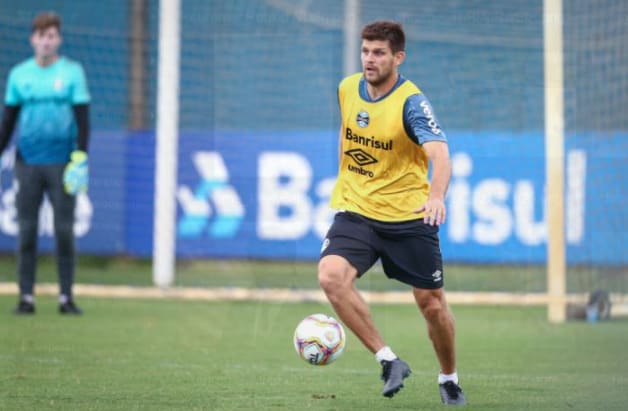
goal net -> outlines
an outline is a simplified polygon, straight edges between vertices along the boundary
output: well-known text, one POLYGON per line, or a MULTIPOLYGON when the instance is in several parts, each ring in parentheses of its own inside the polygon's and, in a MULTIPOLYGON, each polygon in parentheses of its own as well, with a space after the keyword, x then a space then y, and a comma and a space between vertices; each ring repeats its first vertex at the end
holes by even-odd
MULTIPOLYGON (((344 35, 372 20, 391 19, 402 23, 406 31, 406 60, 399 70, 427 95, 449 140, 454 169, 447 199, 448 221, 440 231, 447 290, 460 293, 460 301, 493 301, 496 292, 507 293, 511 301, 540 303, 546 290, 547 216, 544 133, 543 1, 431 0, 348 1, 266 0, 187 0, 181 2, 179 121, 175 238, 177 264, 174 285, 259 288, 317 289, 316 260, 333 212, 327 206, 337 170, 337 136, 339 121, 336 91, 347 67, 359 67, 359 52, 344 35)), ((77 239, 80 252, 143 259, 152 258, 155 155, 155 128, 157 104, 159 1, 153 0, 91 4, 57 0, 46 3, 64 17, 64 53, 84 63, 93 95, 90 204, 90 228, 77 239)), ((579 298, 599 288, 620 298, 628 292, 628 209, 622 205, 628 196, 627 150, 628 108, 628 2, 617 0, 576 0, 563 2, 565 162, 565 232, 568 293, 579 298)), ((5 78, 11 66, 29 55, 29 25, 37 4, 27 0, 16 7, 0 6, 0 33, 5 45, 0 56, 0 73, 5 78)), ((11 225, 10 156, 3 156, 1 248, 12 251, 16 227, 11 225)), ((365 291, 403 290, 403 286, 386 280, 379 265, 358 284, 365 291)), ((49 233, 43 247, 52 250, 49 233)))

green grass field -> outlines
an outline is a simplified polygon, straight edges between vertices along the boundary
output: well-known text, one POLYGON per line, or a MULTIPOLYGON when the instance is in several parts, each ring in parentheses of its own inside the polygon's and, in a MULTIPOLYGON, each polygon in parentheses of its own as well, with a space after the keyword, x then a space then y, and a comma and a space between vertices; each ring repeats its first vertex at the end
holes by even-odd
MULTIPOLYGON (((315 304, 199 302, 170 300, 136 300, 77 297, 86 314, 78 319, 58 316, 54 297, 37 296, 37 314, 31 318, 10 315, 16 296, 0 296, 0 410, 338 410, 441 409, 436 382, 438 367, 417 308, 411 305, 373 305, 373 314, 388 342, 412 367, 414 372, 401 394, 390 400, 380 396, 379 365, 351 334, 346 351, 336 364, 316 369, 298 358, 292 346, 292 333, 297 323, 306 315, 317 312, 332 313, 328 305, 315 304)), ((468 410, 625 410, 628 403, 628 355, 624 348, 628 339, 628 319, 619 319, 593 324, 575 321, 562 325, 548 325, 544 308, 488 307, 454 306, 458 330, 459 373, 469 401, 468 410)), ((190 287, 317 288, 316 262, 228 261, 198 261, 178 263, 176 285, 190 287)), ((447 266, 447 290, 539 292, 545 290, 545 275, 543 267, 447 266)), ((77 269, 77 283, 142 286, 151 285, 151 263, 145 260, 80 257, 77 269)), ((588 292, 591 279, 603 280, 612 289, 626 293, 626 273, 615 271, 596 272, 578 268, 569 288, 588 292)), ((359 288, 368 291, 403 290, 405 286, 387 279, 377 266, 359 282, 359 288)), ((49 257, 40 258, 38 282, 56 283, 55 264, 49 257)), ((15 261, 12 256, 0 257, 0 282, 14 282, 15 261)))
MULTIPOLYGON (((373 305, 373 314, 388 342, 414 368, 404 390, 391 400, 380 396, 379 366, 353 336, 349 336, 346 351, 336 363, 326 367, 313 367, 299 359, 292 346, 292 331, 301 318, 315 312, 332 313, 327 305, 311 304, 188 302, 169 300, 143 300, 81 299, 86 314, 78 319, 58 316, 54 297, 39 297, 36 316, 19 318, 8 313, 15 300, 13 296, 1 296, 0 305, 5 313, 0 323, 0 409, 5 410, 421 410, 441 409, 436 383, 437 365, 418 311, 411 305, 373 305)), ((596 324, 576 322, 555 326, 547 324, 543 308, 474 307, 454 306, 458 329, 459 373, 472 410, 625 410, 628 403, 628 356, 625 347, 628 336, 628 321, 618 319, 596 324)))
MULTIPOLYGON (((317 289, 316 262, 287 261, 283 262, 250 260, 244 261, 206 260, 202 261, 184 261, 178 263, 175 285, 189 287, 226 287, 317 289)), ((546 288, 546 275, 544 266, 466 265, 447 264, 445 268, 446 289, 450 291, 466 291, 543 292, 546 288)), ((152 285, 151 264, 149 260, 81 256, 78 260, 76 278, 77 283, 116 285, 147 286, 152 285)), ((589 292, 596 288, 603 288, 620 293, 628 293, 628 269, 604 269, 592 267, 571 268, 568 277, 568 291, 573 292, 589 292)), ((387 280, 380 267, 376 266, 359 281, 359 287, 366 291, 405 290, 404 284, 387 280)), ((51 257, 43 257, 39 259, 38 282, 56 282, 56 267, 51 257)), ((11 256, 0 256, 0 282, 15 282, 15 259, 11 256)))

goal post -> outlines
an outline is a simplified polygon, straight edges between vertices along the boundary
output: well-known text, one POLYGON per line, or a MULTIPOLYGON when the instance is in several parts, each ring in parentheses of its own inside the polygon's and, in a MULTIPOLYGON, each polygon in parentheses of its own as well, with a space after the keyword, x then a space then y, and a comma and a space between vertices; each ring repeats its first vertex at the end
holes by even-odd
POLYGON ((153 256, 153 281, 157 286, 164 287, 171 286, 174 281, 176 242, 175 236, 176 206, 175 192, 177 179, 179 92, 180 32, 180 0, 161 0, 159 4, 158 78, 156 141, 156 161, 154 207, 153 256))
POLYGON ((563 323, 566 319, 566 266, 564 210, 564 100, 562 21, 562 0, 544 0, 543 7, 544 49, 544 90, 545 112, 545 143, 547 208, 548 212, 547 225, 548 236, 547 245, 547 282, 548 304, 548 320, 553 323, 563 323))
POLYGON ((360 19, 359 15, 360 11, 360 0, 345 0, 343 32, 343 72, 345 76, 347 76, 359 71, 358 59, 360 51, 360 19))
MULTIPOLYGON (((451 142, 452 178, 448 194, 448 222, 440 231, 440 243, 447 266, 448 292, 467 293, 459 299, 470 303, 493 302, 508 294, 511 301, 531 301, 543 308, 546 321, 557 324, 582 314, 589 294, 602 288, 614 296, 628 293, 627 213, 621 202, 628 196, 625 167, 627 118, 622 110, 628 100, 627 54, 623 51, 627 32, 621 16, 628 14, 628 3, 608 0, 486 2, 480 9, 464 2, 430 0, 419 8, 410 0, 384 3, 371 0, 316 2, 305 0, 267 0, 252 8, 243 2, 226 6, 218 0, 165 1, 147 3, 147 80, 159 86, 147 91, 146 118, 157 117, 157 162, 142 166, 147 175, 132 172, 131 200, 135 206, 127 219, 132 229, 125 239, 141 256, 153 256, 153 282, 162 288, 171 286, 239 284, 255 278, 248 286, 317 287, 317 283, 274 283, 263 265, 277 262, 281 269, 300 272, 302 263, 314 263, 333 215, 327 206, 337 172, 337 85, 343 75, 359 71, 361 25, 383 18, 404 24, 408 56, 400 71, 428 96, 451 142), (156 192, 134 188, 154 179, 156 192), (239 278, 234 271, 243 262, 252 266, 239 278), (305 80, 312 86, 294 89, 305 80), (205 266, 198 273, 188 267, 205 266)), ((136 133, 135 145, 153 148, 153 133, 136 133)), ((381 286, 375 276, 360 285, 379 291, 396 285, 381 286)))

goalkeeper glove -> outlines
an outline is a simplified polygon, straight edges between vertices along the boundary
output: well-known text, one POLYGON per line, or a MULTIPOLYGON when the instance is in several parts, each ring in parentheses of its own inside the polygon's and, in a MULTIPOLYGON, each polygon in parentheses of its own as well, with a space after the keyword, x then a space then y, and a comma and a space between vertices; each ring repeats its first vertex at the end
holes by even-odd
POLYGON ((76 150, 71 153, 70 162, 66 165, 63 176, 63 182, 66 193, 73 195, 87 191, 88 183, 88 173, 87 152, 76 150))

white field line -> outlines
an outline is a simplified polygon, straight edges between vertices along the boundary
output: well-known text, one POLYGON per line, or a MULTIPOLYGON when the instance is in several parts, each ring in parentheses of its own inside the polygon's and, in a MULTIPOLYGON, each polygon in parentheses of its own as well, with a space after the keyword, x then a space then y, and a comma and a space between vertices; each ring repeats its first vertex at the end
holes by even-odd
MULTIPOLYGON (((327 299, 321 290, 299 290, 274 288, 254 289, 233 287, 217 288, 174 287, 169 288, 76 284, 73 289, 76 295, 91 297, 133 298, 146 299, 156 299, 160 298, 171 299, 218 301, 260 301, 283 302, 319 302, 326 303, 327 299)), ((447 292, 447 300, 452 304, 485 305, 515 305, 522 306, 545 305, 548 301, 548 296, 544 293, 471 292, 447 292)), ((360 291, 365 300, 370 303, 393 304, 414 304, 414 299, 412 293, 408 291, 374 292, 360 291)), ((50 283, 36 284, 36 295, 55 295, 59 292, 57 284, 50 283)), ((0 282, 0 295, 17 295, 18 291, 16 283, 0 282)), ((587 294, 570 294, 565 297, 566 303, 585 304, 588 298, 587 294)), ((620 294, 611 294, 612 305, 623 305, 628 307, 628 295, 620 294)))

